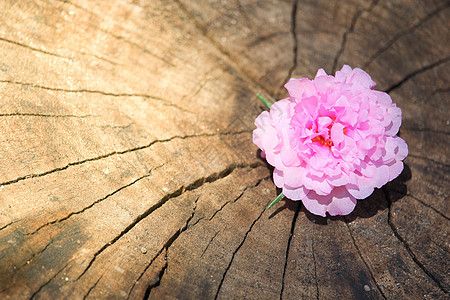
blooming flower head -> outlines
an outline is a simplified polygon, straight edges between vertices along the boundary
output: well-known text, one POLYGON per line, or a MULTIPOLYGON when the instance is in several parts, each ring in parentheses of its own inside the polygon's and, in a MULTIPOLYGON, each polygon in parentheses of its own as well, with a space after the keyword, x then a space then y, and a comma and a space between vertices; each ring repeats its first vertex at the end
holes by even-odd
POLYGON ((285 86, 291 96, 273 104, 269 110, 261 113, 255 121, 256 128, 253 133, 253 142, 262 150, 262 154, 274 168, 273 178, 275 183, 287 198, 294 200, 302 200, 304 207, 314 214, 325 216, 327 212, 331 215, 346 215, 353 211, 357 199, 363 199, 369 196, 375 188, 379 188, 399 175, 403 169, 403 159, 407 156, 408 150, 406 142, 396 135, 401 123, 401 111, 393 102, 387 93, 374 90, 375 83, 367 73, 362 70, 345 65, 333 76, 327 75, 323 69, 319 69, 314 80, 292 78, 285 86))

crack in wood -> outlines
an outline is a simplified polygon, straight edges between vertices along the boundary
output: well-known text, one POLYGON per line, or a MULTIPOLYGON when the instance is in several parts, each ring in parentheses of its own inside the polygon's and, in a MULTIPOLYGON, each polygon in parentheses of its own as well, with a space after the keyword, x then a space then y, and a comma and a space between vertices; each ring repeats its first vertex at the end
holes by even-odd
POLYGON ((17 221, 13 221, 4 225, 1 227, 0 226, 0 231, 5 229, 11 225, 20 221, 21 220, 15 220, 17 221))
POLYGON ((419 260, 406 241, 400 234, 394 224, 392 220, 392 200, 388 192, 384 186, 381 190, 382 190, 388 202, 388 215, 387 222, 395 236, 401 243, 415 264, 435 283, 438 288, 446 294, 448 294, 448 291, 446 289, 438 279, 425 267, 423 263, 419 261, 419 260))
POLYGON ((183 194, 184 192, 194 190, 200 187, 206 183, 210 183, 223 178, 227 176, 236 169, 241 168, 255 168, 262 165, 260 163, 256 163, 254 164, 233 164, 228 167, 222 171, 211 175, 207 177, 201 178, 186 186, 184 185, 175 191, 167 195, 162 198, 155 204, 149 208, 143 213, 141 214, 123 230, 109 242, 103 245, 100 249, 96 251, 86 267, 77 278, 75 281, 78 281, 89 269, 93 264, 98 256, 105 250, 109 247, 116 243, 119 239, 127 233, 139 223, 153 212, 162 206, 171 199, 179 196, 183 194))
POLYGON ((78 53, 85 56, 96 58, 96 59, 104 61, 111 64, 115 66, 121 66, 123 65, 118 63, 101 56, 94 54, 89 53, 80 51, 75 51, 73 52, 78 53))
POLYGON ((404 191, 401 191, 391 187, 389 187, 390 190, 397 193, 410 197, 414 200, 418 202, 426 207, 430 208, 432 210, 436 213, 440 215, 447 220, 450 220, 450 218, 436 208, 425 202, 409 192, 405 194, 404 191))
POLYGON ((89 289, 83 298, 83 300, 87 299, 87 298, 91 292, 97 285, 99 281, 100 281, 103 276, 103 273, 97 280, 89 289))
POLYGON ((71 261, 70 259, 58 272, 42 285, 30 296, 30 300, 35 298, 38 293, 54 279, 68 266, 71 261))
MULTIPOLYGON (((264 42, 268 41, 280 35, 291 34, 292 34, 292 32, 284 31, 279 31, 281 32, 276 32, 266 35, 261 35, 257 37, 254 41, 250 42, 247 46, 248 48, 252 48, 263 42, 264 42)), ((292 73, 294 70, 294 68, 292 68, 292 73)))
MULTIPOLYGON (((160 285, 162 279, 168 266, 168 250, 175 240, 185 231, 190 227, 188 225, 194 216, 197 207, 197 203, 200 197, 197 197, 194 203, 194 207, 191 216, 187 220, 182 228, 181 228, 168 240, 164 246, 158 253, 149 265, 145 269, 142 273, 140 277, 134 282, 136 283, 142 276, 154 260, 161 254, 164 249, 166 250, 164 260, 165 258, 165 263, 158 276, 158 280, 152 284, 147 287, 145 294, 144 299, 149 299, 152 289, 160 285)), ((129 296, 132 290, 131 288, 129 295, 129 296)), ((135 284, 131 287, 133 288, 135 284)))
POLYGON ((450 221, 450 218, 447 216, 442 212, 430 205, 425 202, 424 201, 409 193, 407 193, 406 196, 408 196, 412 198, 413 199, 426 207, 430 208, 432 210, 436 213, 440 215, 445 219, 449 221, 450 221))
POLYGON ((0 41, 4 41, 2 42, 13 44, 27 49, 41 53, 48 55, 54 56, 60 58, 66 59, 69 60, 73 60, 69 57, 66 57, 58 54, 46 51, 41 49, 35 48, 25 44, 23 44, 19 42, 0 37, 0 41))
POLYGON ((361 15, 365 12, 369 12, 373 10, 376 5, 378 4, 379 0, 374 0, 367 9, 358 9, 354 15, 351 21, 350 27, 345 31, 342 37, 341 47, 339 49, 335 56, 334 61, 333 59, 332 72, 330 73, 334 74, 336 71, 338 62, 340 57, 344 51, 346 46, 347 40, 347 36, 353 32, 356 24, 361 15))
POLYGON ((53 239, 51 239, 46 245, 44 248, 39 251, 35 253, 33 253, 31 257, 27 259, 28 260, 24 263, 16 270, 14 271, 16 272, 21 269, 27 265, 37 256, 38 256, 44 252, 55 240, 53 239))
POLYGON ((375 52, 367 61, 368 62, 364 63, 363 68, 365 69, 378 57, 384 52, 390 48, 394 43, 402 37, 412 33, 432 18, 443 10, 447 9, 450 5, 449 1, 446 4, 439 7, 418 21, 417 23, 410 27, 400 32, 396 35, 390 40, 382 47, 375 52))
POLYGON ((232 254, 231 260, 230 261, 227 267, 224 272, 224 273, 220 282, 215 296, 214 299, 217 300, 218 296, 225 279, 227 273, 231 267, 232 264, 235 256, 240 249, 243 245, 248 235, 251 231, 256 223, 262 216, 266 210, 265 206, 264 208, 260 214, 252 223, 250 227, 245 234, 243 239, 241 242, 232 254))
POLYGON ((282 282, 280 294, 280 300, 282 300, 283 296, 284 289, 285 283, 285 279, 286 271, 288 263, 289 253, 291 242, 294 235, 296 222, 300 211, 301 206, 298 202, 297 204, 297 208, 294 214, 292 221, 290 233, 287 243, 285 258, 285 260, 282 277, 282 282))
POLYGON ((151 172, 165 165, 163 164, 156 167, 151 170, 146 174, 121 187, 101 198, 93 202, 89 205, 78 211, 72 212, 70 213, 66 216, 62 218, 51 221, 44 224, 37 228, 34 232, 28 233, 26 234, 29 235, 34 235, 40 231, 42 229, 50 225, 63 222, 69 219, 70 217, 83 213, 96 205, 118 193, 123 190, 135 184, 145 178, 147 178, 151 176, 151 172))
POLYGON ((291 14, 291 28, 290 32, 292 35, 294 45, 293 46, 293 63, 291 67, 288 71, 288 73, 283 83, 281 89, 283 89, 284 88, 284 84, 287 83, 290 78, 291 78, 294 71, 297 67, 298 45, 298 41, 296 29, 296 21, 298 9, 298 6, 299 0, 294 0, 293 3, 291 14))
POLYGON ((320 293, 319 292, 319 287, 317 273, 317 264, 315 254, 314 241, 314 237, 312 237, 311 244, 312 255, 313 259, 314 271, 314 275, 316 290, 316 299, 319 300, 320 293))
MULTIPOLYGON (((146 290, 143 298, 144 300, 148 300, 150 297, 150 296, 152 289, 160 285, 161 280, 168 266, 167 257, 167 253, 166 251, 165 259, 165 263, 158 275, 158 278, 156 282, 148 286, 146 290)), ((128 299, 129 297, 131 295, 128 295, 128 299)), ((149 267, 151 265, 150 263, 149 267)), ((131 294, 131 291, 130 292, 131 294)))
MULTIPOLYGON (((65 56, 61 55, 51 52, 37 48, 15 41, 0 37, 0 41, 7 43, 13 44, 27 49, 41 53, 48 55, 53 56, 67 60, 74 61, 73 57, 65 56)), ((86 52, 74 51, 76 53, 87 56, 96 58, 100 60, 105 61, 109 63, 117 66, 118 64, 112 61, 94 54, 91 54, 86 52)))
POLYGON ((95 157, 88 158, 83 160, 70 163, 64 166, 40 173, 34 174, 30 174, 11 180, 1 183, 0 184, 4 186, 17 183, 24 180, 41 177, 57 172, 65 170, 73 166, 81 165, 82 164, 107 158, 116 155, 121 155, 145 149, 152 147, 155 143, 163 143, 170 142, 176 139, 186 139, 204 137, 224 136, 229 135, 237 135, 252 132, 248 130, 243 130, 241 131, 231 132, 209 133, 198 134, 181 136, 173 136, 167 139, 155 140, 146 145, 136 147, 120 151, 113 151, 109 153, 95 157))
POLYGON ((138 97, 142 98, 155 100, 160 102, 164 105, 174 107, 182 111, 187 113, 194 114, 194 113, 167 100, 160 97, 155 96, 141 93, 116 93, 97 90, 81 89, 70 89, 50 87, 40 85, 33 83, 14 81, 1 79, 0 83, 16 84, 17 85, 28 86, 45 90, 70 93, 79 93, 98 94, 106 96, 117 97, 138 97))
MULTIPOLYGON (((166 262, 166 268, 168 263, 168 249, 173 242, 168 247, 164 247, 156 254, 137 279, 133 284, 128 294, 128 299, 132 291, 137 283, 142 277, 147 270, 151 265, 164 250, 165 248, 166 252, 165 256, 166 262)), ((149 286, 146 290, 145 294, 144 299, 148 299, 151 291, 154 287, 159 286, 162 276, 165 271, 165 267, 163 267, 159 274, 159 278, 157 282, 149 286)), ((191 228, 196 225, 200 221, 205 219, 203 218, 198 219, 193 225, 189 224, 195 215, 194 214, 186 221, 187 227, 183 231, 191 228)), ((207 246, 202 253, 201 256, 202 257, 214 239, 220 231, 218 231, 211 239, 207 246)), ((262 181, 270 177, 264 178, 259 180, 257 184, 253 185, 251 188, 258 186, 262 181)), ((196 208, 199 197, 195 201, 194 213, 196 208)), ((243 193, 237 197, 233 202, 235 202, 241 197, 243 193)), ((246 188, 244 191, 248 189, 246 188)), ((181 234, 181 232, 177 237, 181 234)), ((227 202, 228 203, 231 201, 227 202)))
POLYGON ((385 90, 386 93, 389 93, 397 89, 403 85, 406 82, 412 78, 424 72, 434 68, 440 65, 445 63, 450 60, 450 57, 446 57, 444 58, 439 60, 431 64, 424 66, 423 67, 408 74, 402 79, 385 90))
POLYGON ((376 279, 374 274, 369 265, 362 255, 362 254, 357 244, 349 225, 347 219, 343 218, 345 219, 345 224, 348 230, 350 236, 352 240, 354 246, 359 256, 367 268, 371 277, 375 284, 379 292, 383 298, 383 299, 387 299, 387 298, 383 292, 376 279))
MULTIPOLYGON (((131 294, 135 287, 139 282, 142 277, 148 269, 159 256, 160 255, 161 255, 164 250, 167 252, 167 249, 163 246, 159 252, 151 259, 149 263, 140 274, 136 280, 135 280, 130 289, 128 293, 127 298, 128 299, 130 298, 131 294)), ((144 295, 143 299, 148 299, 147 291, 148 293, 148 286, 144 295)), ((162 270, 158 273, 158 278, 160 278, 162 270)), ((165 253, 165 259, 167 254, 168 253, 165 253)), ((165 266, 167 263, 166 261, 165 266)), ((163 268, 161 269, 164 269, 164 265, 163 268)))
POLYGON ((102 126, 94 125, 97 126, 100 128, 105 129, 109 128, 112 129, 121 129, 121 130, 129 128, 132 126, 136 125, 136 123, 134 122, 132 122, 126 125, 104 125, 102 126))
POLYGON ((202 252, 200 256, 201 259, 206 252, 209 247, 212 243, 215 238, 220 232, 221 231, 217 231, 210 240, 206 247, 205 248, 202 252))
MULTIPOLYGON (((257 187, 261 182, 270 178, 272 176, 266 176, 266 177, 259 179, 257 183, 253 185, 249 186, 246 187, 240 195, 233 200, 228 201, 223 204, 219 209, 214 212, 212 216, 207 220, 210 221, 214 218, 216 214, 222 210, 223 210, 224 207, 229 204, 234 203, 240 199, 244 194, 247 190, 257 187)), ((205 220, 206 218, 203 217, 198 219, 192 224, 188 224, 188 228, 194 227, 196 225, 201 221, 205 220)))
MULTIPOLYGON (((241 193, 238 197, 233 200, 225 202, 219 209, 215 211, 211 217, 210 216, 209 221, 211 221, 217 214, 218 213, 224 209, 224 207, 228 205, 229 204, 235 203, 237 201, 244 195, 247 190, 257 187, 262 181, 266 180, 272 176, 267 176, 265 177, 260 179, 256 184, 249 186, 246 187, 241 193)), ((204 220, 202 219, 204 218, 200 219, 195 223, 191 226, 193 226, 201 220, 204 220)))
POLYGON ((58 118, 79 118, 81 119, 91 117, 95 117, 97 116, 89 115, 54 115, 48 114, 28 113, 24 113, 16 112, 14 113, 4 113, 0 114, 0 117, 14 117, 18 116, 22 117, 39 117, 58 118))
MULTIPOLYGON (((198 95, 208 83, 215 81, 221 78, 222 74, 221 75, 213 77, 214 78, 206 78, 199 83, 197 88, 196 89, 192 94, 193 95, 189 94, 183 95, 181 99, 182 101, 187 98, 187 97, 192 98, 198 95)), ((209 73, 213 70, 206 72, 209 73)))
POLYGON ((432 239, 430 237, 429 242, 431 243, 438 247, 440 249, 444 251, 445 252, 450 254, 450 251, 445 247, 447 246, 443 246, 437 243, 432 239))

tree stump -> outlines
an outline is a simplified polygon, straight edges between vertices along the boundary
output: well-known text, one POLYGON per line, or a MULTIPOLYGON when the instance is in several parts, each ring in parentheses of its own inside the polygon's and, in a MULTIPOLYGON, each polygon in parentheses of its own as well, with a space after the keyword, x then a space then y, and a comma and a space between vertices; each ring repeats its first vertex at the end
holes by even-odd
POLYGON ((448 203, 449 195, 449 63, 449 0, 305 1, 174 0, 164 1, 21 0, 0 2, 0 120, 1 124, 0 189, 0 299, 116 298, 149 299, 415 299, 448 297, 449 283, 448 203), (255 96, 258 92, 278 99, 287 96, 282 86, 291 77, 313 77, 319 67, 332 74, 344 64, 365 69, 377 83, 377 89, 387 91, 404 113, 400 135, 410 145, 405 169, 399 178, 358 203, 351 216, 321 218, 308 213, 299 202, 285 201, 266 212, 265 206, 278 194, 268 167, 251 141, 254 119, 264 109, 255 96))

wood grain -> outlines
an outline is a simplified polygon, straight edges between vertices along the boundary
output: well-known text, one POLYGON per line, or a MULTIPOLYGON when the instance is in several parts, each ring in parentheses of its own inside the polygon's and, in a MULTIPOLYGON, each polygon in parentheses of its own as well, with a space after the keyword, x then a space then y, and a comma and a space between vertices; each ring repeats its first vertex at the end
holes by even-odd
POLYGON ((0 2, 0 146, 0 299, 100 298, 163 299, 402 299, 447 298, 449 287, 449 167, 448 163, 449 131, 449 1, 377 0, 328 1, 188 0, 154 1, 21 0, 0 2), (271 178, 271 169, 261 157, 251 139, 254 119, 264 109, 255 96, 257 92, 277 99, 287 96, 282 85, 291 77, 313 77, 319 67, 333 73, 344 64, 364 68, 378 84, 376 88, 388 92, 403 112, 403 124, 399 134, 409 143, 409 154, 401 176, 359 203, 350 216, 321 218, 308 213, 299 202, 284 201, 268 212, 264 207, 278 194, 271 178))

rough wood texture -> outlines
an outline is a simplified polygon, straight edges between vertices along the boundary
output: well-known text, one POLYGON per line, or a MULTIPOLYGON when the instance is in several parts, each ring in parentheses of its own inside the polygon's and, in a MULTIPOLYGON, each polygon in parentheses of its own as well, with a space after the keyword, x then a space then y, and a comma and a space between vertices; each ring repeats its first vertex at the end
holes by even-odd
POLYGON ((319 1, 198 0, 72 1, 0 1, 0 183, 0 299, 102 298, 273 299, 402 299, 447 298, 449 287, 449 210, 449 100, 450 60, 449 0, 319 1), (278 98, 285 95, 282 85, 291 77, 313 77, 318 67, 332 73, 345 63, 365 68, 378 84, 378 89, 388 91, 403 111, 402 135, 411 150, 402 176, 357 205, 356 211, 347 217, 323 218, 311 215, 298 203, 288 201, 267 212, 264 206, 277 195, 268 166, 260 158, 251 140, 254 118, 264 109, 254 95, 258 92, 278 98))

